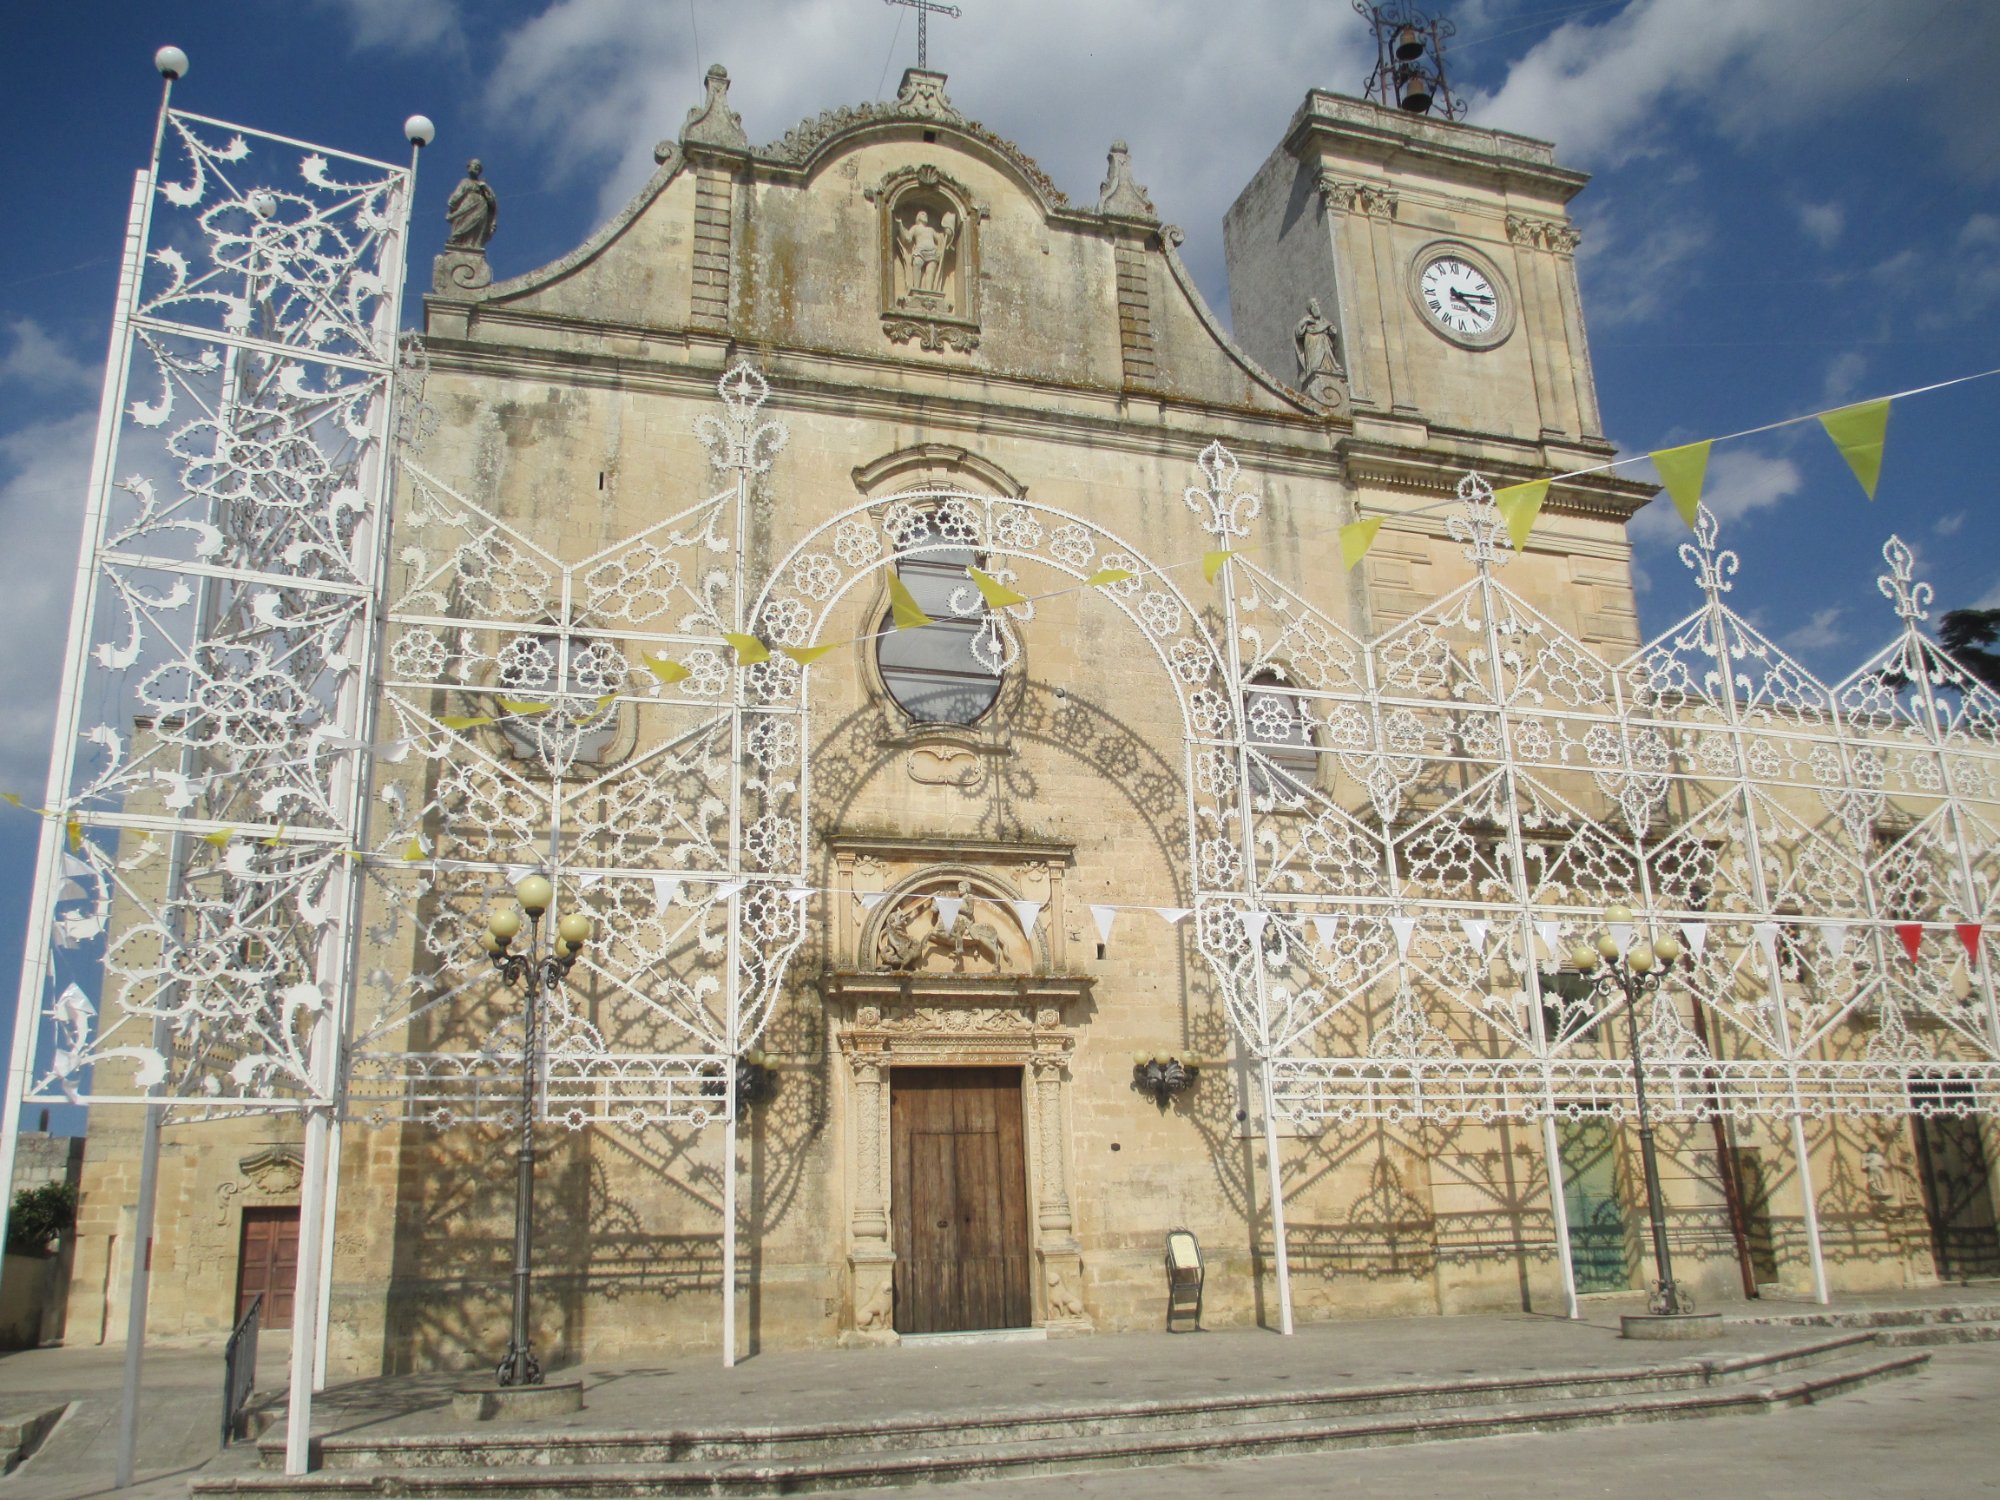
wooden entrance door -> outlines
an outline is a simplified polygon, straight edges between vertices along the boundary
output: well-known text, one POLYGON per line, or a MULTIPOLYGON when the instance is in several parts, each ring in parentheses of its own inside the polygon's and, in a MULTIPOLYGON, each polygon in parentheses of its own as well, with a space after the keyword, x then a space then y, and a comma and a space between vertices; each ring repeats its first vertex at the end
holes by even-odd
POLYGON ((290 1329, 299 1253, 299 1207, 246 1207, 243 1212, 235 1319, 240 1320, 258 1294, 265 1296, 260 1321, 262 1328, 290 1329))
POLYGON ((1029 1236, 1019 1068, 893 1068, 891 1072, 892 1204, 896 1255, 894 1328, 902 1334, 1026 1327, 1031 1322, 1029 1236))
POLYGON ((1939 1277, 1954 1280, 2000 1276, 2000 1238, 1981 1123, 1978 1116, 1939 1115, 1913 1118, 1924 1201, 1932 1237, 1935 1263, 1939 1277))

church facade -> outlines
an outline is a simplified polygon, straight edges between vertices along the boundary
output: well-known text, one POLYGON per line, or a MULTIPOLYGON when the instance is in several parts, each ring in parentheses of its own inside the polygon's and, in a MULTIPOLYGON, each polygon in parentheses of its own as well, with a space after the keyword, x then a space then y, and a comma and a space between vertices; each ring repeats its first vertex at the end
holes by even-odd
MULTIPOLYGON (((1643 1216, 1629 1131, 1582 1116, 1305 1106, 1310 1069, 1278 1088, 1249 1045, 1288 984, 1247 908, 1214 900, 1247 870, 1352 977, 1347 1008, 1300 1025, 1300 1046, 1362 1059, 1414 1035, 1405 911, 1346 844, 1374 827, 1428 886, 1426 922, 1475 950, 1435 959, 1427 984, 1472 986, 1539 1048, 1572 1034, 1548 987, 1592 906, 1638 892, 1609 857, 1553 894, 1535 870, 1565 857, 1534 817, 1463 802, 1497 749, 1377 739, 1343 762, 1334 679, 1352 640, 1426 681, 1398 625, 1487 580, 1499 546, 1469 471, 1498 486, 1559 474, 1505 584, 1537 612, 1524 635, 1573 647, 1578 680, 1640 646, 1625 522, 1652 490, 1608 473, 1567 207, 1586 182, 1542 142, 1315 91, 1228 212, 1229 330, 1203 301, 1120 142, 1095 205, 1072 204, 1025 154, 960 113, 939 73, 910 70, 893 102, 831 112, 754 147, 712 68, 707 94, 631 205, 562 261, 497 283, 484 266, 495 197, 470 173, 423 314, 421 380, 397 485, 377 732, 414 750, 375 771, 388 865, 366 899, 359 969, 375 1002, 355 1028, 330 1265, 330 1368, 350 1374, 479 1363, 505 1347, 514 1198, 510 1097, 520 1011, 475 948, 505 870, 551 863, 595 935, 539 1039, 564 1065, 541 1084, 534 1343, 545 1361, 617 1360, 718 1344, 728 1257, 738 1351, 1014 1326, 1068 1335, 1162 1325, 1171 1230, 1199 1242, 1209 1324, 1352 1315, 1562 1308, 1574 1294, 1642 1286, 1643 1216), (1227 759, 1201 713, 1233 691, 1256 752, 1227 759), (1489 938, 1479 902, 1519 889, 1520 943, 1489 938), (1342 527, 1387 520, 1358 567, 1343 557, 1342 527), (1537 957, 1534 907, 1570 913, 1537 957), (1423 829, 1456 806, 1452 849, 1423 829), (1227 670, 1184 642, 1223 641, 1227 670), (756 637, 725 650, 715 621, 756 637)), ((295 1126, 236 1122, 171 1136, 164 1156, 152 1326, 166 1334, 225 1328, 250 1292, 281 1285, 300 1160, 295 1126)), ((1812 1290, 1786 1126, 1690 1117, 1663 1130, 1665 1188, 1683 1277, 1706 1300, 1771 1283, 1812 1290)), ((1841 1285, 1901 1285, 1936 1274, 1907 1121, 1898 1137, 1818 1144, 1821 1164, 1867 1178, 1841 1285)), ((70 1330, 103 1329, 118 1287, 125 1111, 94 1117, 70 1330)), ((1550 764, 1548 799, 1613 822, 1619 789, 1581 760, 1550 764)))

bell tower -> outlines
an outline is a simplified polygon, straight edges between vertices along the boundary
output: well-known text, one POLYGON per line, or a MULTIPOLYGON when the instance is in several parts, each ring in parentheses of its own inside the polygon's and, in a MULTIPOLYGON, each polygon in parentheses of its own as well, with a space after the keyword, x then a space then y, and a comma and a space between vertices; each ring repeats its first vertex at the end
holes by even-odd
POLYGON ((1314 300, 1335 332, 1346 398, 1325 406, 1350 411, 1358 439, 1366 430, 1400 446, 1433 447, 1459 437, 1532 469, 1581 467, 1606 453, 1579 298, 1574 255, 1579 239, 1566 207, 1589 179, 1557 164, 1550 143, 1462 122, 1442 62, 1450 25, 1400 3, 1355 2, 1377 32, 1378 62, 1359 99, 1313 90, 1295 113, 1280 144, 1227 211, 1225 242, 1235 338, 1280 377, 1305 378, 1302 321, 1314 300))

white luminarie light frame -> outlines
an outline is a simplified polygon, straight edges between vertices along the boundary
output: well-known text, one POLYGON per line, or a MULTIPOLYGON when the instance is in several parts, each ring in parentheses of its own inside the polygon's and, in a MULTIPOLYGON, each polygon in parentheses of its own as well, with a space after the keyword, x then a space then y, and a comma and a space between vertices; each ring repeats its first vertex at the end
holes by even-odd
MULTIPOLYGON (((761 1037, 806 930, 810 675, 782 654, 739 669, 721 637, 815 644, 844 598, 902 558, 974 551, 993 576, 1031 596, 1117 568, 1135 576, 1095 588, 1146 640, 1180 709, 1192 932, 1261 1086, 1270 1159, 1280 1114, 1309 1129, 1365 1122, 1539 1120, 1553 1165, 1555 1118, 1629 1113, 1631 1076, 1596 1003, 1565 1000, 1543 978, 1614 901, 1701 939, 1646 1013, 1648 1095, 1662 1117, 1789 1120, 1805 1174, 1803 1119, 1993 1109, 2000 1100, 2000 1021, 1987 954, 1954 971, 1952 923, 1993 924, 2000 892, 2000 703, 1922 633, 1929 596, 1899 541, 1885 548, 1899 636, 1851 678, 1824 686, 1736 613, 1712 515, 1682 552, 1705 593, 1701 608, 1622 662, 1607 662, 1499 581, 1512 552, 1484 481, 1468 475, 1449 523, 1474 577, 1365 642, 1243 556, 1262 502, 1218 442, 1185 498, 1223 562, 1214 593, 1192 598, 1161 565, 1089 519, 1034 502, 935 486, 857 505, 814 526, 759 577, 746 560, 747 519, 786 437, 749 365, 722 377, 722 410, 699 423, 722 487, 678 514, 577 561, 433 476, 419 461, 425 411, 397 382, 397 325, 410 172, 167 110, 162 128, 185 171, 140 173, 123 274, 38 874, 6 1129, 23 1101, 174 1102, 182 1115, 299 1109, 318 1122, 513 1123, 522 1031, 475 946, 490 902, 526 868, 544 868, 600 935, 552 1005, 536 1110, 547 1121, 652 1129, 734 1124, 735 1059, 761 1037), (1311 784, 1279 765, 1245 709, 1250 696, 1290 700, 1319 758, 1311 784), (386 450, 400 421, 409 504, 388 536, 386 450), (1924 922, 1931 947, 1911 964, 1894 929, 1924 922)), ((1031 605, 990 610, 967 588, 976 661, 998 673, 1015 661, 1031 605)), ((1283 1193, 1272 1202, 1286 1327, 1283 1193)))

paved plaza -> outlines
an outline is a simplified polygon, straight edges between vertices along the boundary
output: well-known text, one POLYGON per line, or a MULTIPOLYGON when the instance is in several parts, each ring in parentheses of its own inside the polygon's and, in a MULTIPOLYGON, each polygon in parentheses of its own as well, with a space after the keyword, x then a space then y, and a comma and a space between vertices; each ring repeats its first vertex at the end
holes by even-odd
MULTIPOLYGON (((713 1355, 665 1358, 641 1367, 561 1372, 585 1380, 588 1404, 580 1415, 521 1425, 521 1434, 737 1427, 1028 1411, 1060 1413, 1082 1406, 1619 1369, 1676 1359, 1748 1355, 1797 1343, 1810 1329, 1734 1322, 1709 1345, 1635 1345, 1617 1336, 1618 1303, 1601 1303, 1580 1323, 1529 1315, 1344 1321, 1303 1326, 1291 1340, 1255 1329, 986 1343, 911 1342, 898 1349, 754 1354, 726 1372, 713 1355)), ((2000 1342, 1939 1346, 1928 1369, 1818 1406, 1770 1413, 1370 1450, 923 1487, 922 1493, 1157 1497, 1319 1493, 1333 1483, 1353 1495, 1535 1497, 1673 1494, 1838 1497, 2000 1491, 1994 1433, 2000 1433, 2000 1342)), ((70 1409, 39 1452, 0 1485, 0 1500, 73 1500, 110 1493, 122 1351, 107 1348, 34 1351, 0 1357, 0 1420, 66 1400, 70 1409)), ((148 1350, 141 1447, 141 1500, 183 1495, 190 1476, 248 1471, 257 1462, 253 1444, 218 1453, 220 1351, 207 1346, 148 1350)), ((315 1433, 350 1438, 414 1437, 466 1430, 450 1413, 450 1392, 465 1375, 433 1374, 338 1384, 316 1402, 315 1433)), ((257 1409, 282 1422, 285 1339, 265 1341, 257 1409)), ((1767 1302, 1735 1311, 1755 1315, 1813 1314, 1812 1304, 1767 1302)), ((1871 1299, 1891 1311, 1900 1299, 1871 1299)))

